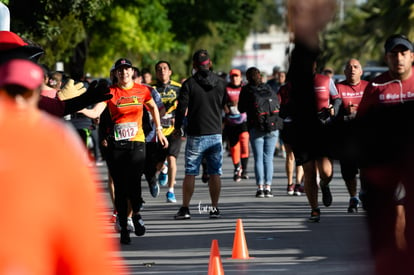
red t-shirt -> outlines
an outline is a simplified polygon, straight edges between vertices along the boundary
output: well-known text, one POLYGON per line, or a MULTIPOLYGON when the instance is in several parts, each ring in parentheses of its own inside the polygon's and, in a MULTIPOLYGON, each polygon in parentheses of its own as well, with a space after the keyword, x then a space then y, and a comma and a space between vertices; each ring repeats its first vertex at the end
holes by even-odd
POLYGON ((348 106, 351 104, 356 107, 356 111, 358 107, 362 98, 365 89, 369 83, 369 82, 365 80, 361 80, 358 84, 354 85, 347 84, 345 80, 341 82, 336 84, 337 89, 339 94, 342 99, 342 103, 344 107, 348 106))
POLYGON ((358 115, 364 115, 369 108, 375 107, 379 105, 390 105, 401 104, 410 101, 414 101, 414 71, 408 79, 402 81, 397 79, 392 79, 388 71, 383 73, 374 79, 367 87, 365 91, 358 110, 358 115))
POLYGON ((328 108, 330 104, 331 100, 338 98, 339 98, 339 95, 336 89, 335 85, 331 85, 332 81, 330 77, 323 75, 319 74, 315 74, 314 79, 314 87, 316 106, 318 112, 322 110, 324 108, 328 108))

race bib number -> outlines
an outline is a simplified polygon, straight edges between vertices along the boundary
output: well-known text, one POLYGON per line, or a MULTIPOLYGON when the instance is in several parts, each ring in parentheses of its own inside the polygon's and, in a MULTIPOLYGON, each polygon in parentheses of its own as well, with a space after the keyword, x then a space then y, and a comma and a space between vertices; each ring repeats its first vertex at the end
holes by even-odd
POLYGON ((134 137, 137 134, 138 130, 138 126, 136 122, 127 122, 129 123, 125 123, 115 124, 114 129, 114 133, 115 139, 116 141, 129 139, 134 137))
POLYGON ((168 127, 172 126, 172 116, 171 114, 167 114, 165 115, 160 119, 161 121, 161 125, 165 128, 170 128, 168 127))

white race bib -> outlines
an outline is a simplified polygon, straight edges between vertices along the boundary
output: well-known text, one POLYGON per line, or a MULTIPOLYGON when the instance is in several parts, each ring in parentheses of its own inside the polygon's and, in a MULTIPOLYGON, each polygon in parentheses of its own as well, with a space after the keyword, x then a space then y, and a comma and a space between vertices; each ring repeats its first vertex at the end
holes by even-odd
POLYGON ((129 139, 135 137, 138 131, 138 126, 136 122, 129 122, 125 123, 115 124, 114 129, 114 133, 115 139, 116 141, 129 139))

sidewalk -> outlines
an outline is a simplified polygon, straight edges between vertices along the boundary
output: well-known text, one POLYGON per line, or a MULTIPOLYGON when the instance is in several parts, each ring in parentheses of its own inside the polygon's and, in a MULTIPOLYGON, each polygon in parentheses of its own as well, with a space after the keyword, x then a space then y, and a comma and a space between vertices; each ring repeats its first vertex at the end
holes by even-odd
MULTIPOLYGON (((333 204, 328 208, 321 206, 321 222, 316 224, 307 222, 310 212, 305 194, 299 197, 286 195, 286 179, 284 171, 284 159, 275 156, 274 163, 275 169, 273 187, 274 198, 256 198, 252 156, 249 165, 250 179, 237 183, 232 180, 233 166, 229 157, 224 157, 220 208, 223 218, 211 221, 206 210, 210 204, 208 188, 201 180, 201 176, 197 178, 195 192, 190 205, 191 219, 182 221, 174 220, 173 217, 181 204, 181 188, 184 168, 182 153, 178 161, 178 172, 176 188, 177 204, 169 204, 165 202, 166 187, 162 187, 159 197, 154 199, 150 196, 147 183, 144 178, 142 183, 144 200, 146 201, 142 214, 148 232, 142 238, 131 234, 133 244, 121 247, 121 253, 132 274, 163 274, 167 275, 184 274, 207 274, 212 240, 218 240, 223 269, 226 275, 251 274, 257 275, 264 274, 305 274, 310 275, 333 274, 372 275, 373 265, 369 251, 368 238, 363 210, 356 214, 347 214, 348 197, 345 185, 340 177, 339 166, 335 163, 333 180, 331 184, 331 190, 333 194, 333 204), (231 259, 237 219, 242 219, 249 255, 253 259, 241 260, 231 259)), ((106 167, 99 167, 101 182, 105 188, 106 182, 106 167)), ((118 234, 114 233, 114 237, 118 240, 118 234)), ((112 213, 108 210, 108 219, 112 213)), ((114 225, 108 223, 112 230, 114 225)))

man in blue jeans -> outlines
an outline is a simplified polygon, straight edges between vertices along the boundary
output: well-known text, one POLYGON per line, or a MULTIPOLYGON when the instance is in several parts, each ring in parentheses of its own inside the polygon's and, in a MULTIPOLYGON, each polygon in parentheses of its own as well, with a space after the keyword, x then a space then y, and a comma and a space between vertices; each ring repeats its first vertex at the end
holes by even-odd
POLYGON ((203 157, 207 162, 207 172, 209 175, 209 188, 211 200, 211 204, 210 218, 220 218, 220 213, 218 206, 221 186, 222 162, 222 111, 226 101, 226 83, 211 71, 212 64, 207 50, 197 50, 193 56, 193 76, 183 83, 179 94, 174 127, 174 135, 181 135, 181 128, 184 117, 187 111, 187 139, 185 151, 185 177, 183 181, 183 200, 182 205, 174 218, 177 219, 190 219, 189 204, 194 191, 195 177, 199 174, 199 170, 203 157))

